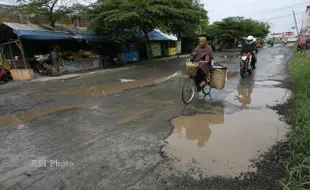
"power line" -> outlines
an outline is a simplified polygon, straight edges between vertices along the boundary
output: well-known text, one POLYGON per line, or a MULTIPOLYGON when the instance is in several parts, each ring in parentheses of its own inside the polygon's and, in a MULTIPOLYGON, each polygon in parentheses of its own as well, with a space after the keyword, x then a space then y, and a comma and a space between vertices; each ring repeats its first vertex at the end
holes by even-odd
POLYGON ((310 4, 310 1, 305 2, 301 3, 288 6, 274 9, 269 10, 265 11, 262 12, 274 12, 282 10, 287 9, 294 7, 303 5, 308 4, 310 4))
MULTIPOLYGON (((287 14, 289 15, 285 15, 274 17, 272 17, 260 19, 261 20, 273 20, 281 18, 288 17, 292 16, 292 14, 287 14)), ((306 12, 296 12, 296 14, 301 14, 306 12)))

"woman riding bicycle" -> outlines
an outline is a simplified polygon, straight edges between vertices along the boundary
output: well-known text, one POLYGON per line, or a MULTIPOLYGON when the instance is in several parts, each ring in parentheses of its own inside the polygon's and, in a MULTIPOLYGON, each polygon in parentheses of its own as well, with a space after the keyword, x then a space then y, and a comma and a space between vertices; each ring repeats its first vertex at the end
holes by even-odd
POLYGON ((199 40, 199 44, 195 49, 191 55, 190 60, 192 62, 199 63, 199 68, 197 73, 195 77, 195 81, 197 88, 198 93, 207 83, 206 79, 204 78, 210 73, 211 67, 212 52, 212 48, 208 45, 207 40, 205 37, 200 37, 199 40))

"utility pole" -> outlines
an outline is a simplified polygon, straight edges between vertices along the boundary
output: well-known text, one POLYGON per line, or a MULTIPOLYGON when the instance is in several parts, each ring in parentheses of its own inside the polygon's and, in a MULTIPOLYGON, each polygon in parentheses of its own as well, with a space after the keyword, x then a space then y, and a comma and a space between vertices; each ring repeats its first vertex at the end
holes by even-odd
POLYGON ((292 10, 295 24, 296 32, 297 30, 297 34, 299 37, 299 32, 297 23, 296 18, 295 12, 296 11, 292 10))

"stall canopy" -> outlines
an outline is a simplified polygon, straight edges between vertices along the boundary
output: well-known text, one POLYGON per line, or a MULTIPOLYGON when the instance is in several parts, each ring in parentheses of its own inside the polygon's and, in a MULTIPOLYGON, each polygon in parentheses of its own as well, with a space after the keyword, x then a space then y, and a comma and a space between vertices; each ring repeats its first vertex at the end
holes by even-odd
MULTIPOLYGON (((148 36, 151 41, 177 41, 177 37, 171 34, 168 34, 163 32, 158 29, 156 29, 152 30, 152 31, 148 33, 148 36)), ((134 36, 140 38, 140 39, 144 38, 144 36, 143 32, 139 31, 131 31, 134 36)))
POLYGON ((157 29, 155 29, 148 34, 148 35, 151 41, 177 41, 177 37, 173 35, 164 33, 157 29))
MULTIPOLYGON (((11 31, 16 34, 20 39, 37 40, 66 40, 75 39, 88 41, 95 42, 109 41, 108 37, 100 35, 96 35, 90 31, 89 31, 85 28, 80 28, 68 26, 57 26, 53 28, 47 25, 27 24, 11 23, 7 22, 3 22, 1 25, 9 28, 13 30, 11 31)), ((0 32, 1 34, 1 29, 0 32)))

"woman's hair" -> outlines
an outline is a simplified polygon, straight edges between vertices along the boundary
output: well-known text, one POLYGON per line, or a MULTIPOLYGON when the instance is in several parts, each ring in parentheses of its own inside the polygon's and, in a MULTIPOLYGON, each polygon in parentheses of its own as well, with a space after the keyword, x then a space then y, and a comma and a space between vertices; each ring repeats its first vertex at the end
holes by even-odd
MULTIPOLYGON (((210 49, 211 53, 213 53, 212 48, 208 43, 207 38, 205 37, 199 37, 199 41, 203 41, 205 44, 205 46, 201 48, 206 48, 210 49)), ((199 45, 196 47, 199 48, 199 45)))

